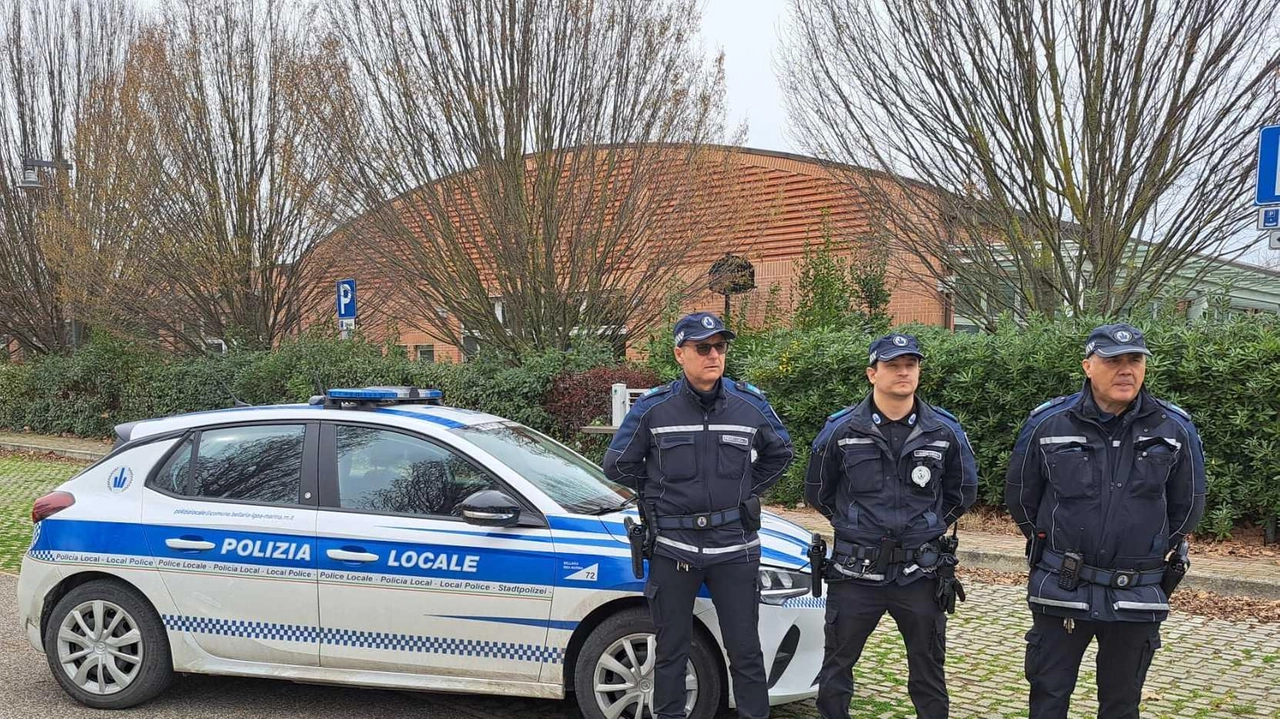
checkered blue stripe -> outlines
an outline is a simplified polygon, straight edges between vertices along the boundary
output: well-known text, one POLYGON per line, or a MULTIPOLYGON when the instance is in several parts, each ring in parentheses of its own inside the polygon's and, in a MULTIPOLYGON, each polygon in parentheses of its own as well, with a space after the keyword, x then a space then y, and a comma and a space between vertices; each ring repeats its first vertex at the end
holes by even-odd
POLYGON ((54 556, 52 551, 46 550, 30 550, 28 553, 30 557, 39 561, 50 562, 54 562, 54 556))
POLYGON ((309 626, 168 615, 163 615, 163 620, 168 630, 273 640, 323 644, 394 651, 415 652, 557 664, 563 661, 564 650, 560 648, 508 642, 497 642, 332 628, 324 629, 309 626))
POLYGON ((250 621, 163 615, 162 619, 168 629, 196 633, 243 637, 261 639, 314 643, 320 640, 320 629, 309 626, 250 621))
POLYGON ((792 608, 820 609, 825 608, 825 598, 817 598, 810 596, 802 596, 786 599, 782 605, 783 607, 792 608))

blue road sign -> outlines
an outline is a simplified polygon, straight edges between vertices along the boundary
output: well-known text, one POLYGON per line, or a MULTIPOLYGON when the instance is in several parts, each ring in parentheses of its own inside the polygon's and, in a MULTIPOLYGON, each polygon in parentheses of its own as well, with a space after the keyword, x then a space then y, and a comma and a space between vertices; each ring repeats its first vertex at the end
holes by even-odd
POLYGON ((356 281, 353 279, 345 279, 337 281, 337 315, 339 319, 354 319, 357 315, 356 290, 356 281))
POLYGON ((1280 229, 1280 207, 1264 207, 1259 210, 1258 230, 1276 230, 1280 229))
POLYGON ((1256 185, 1255 205, 1263 205, 1280 204, 1280 124, 1264 128, 1260 131, 1256 185))

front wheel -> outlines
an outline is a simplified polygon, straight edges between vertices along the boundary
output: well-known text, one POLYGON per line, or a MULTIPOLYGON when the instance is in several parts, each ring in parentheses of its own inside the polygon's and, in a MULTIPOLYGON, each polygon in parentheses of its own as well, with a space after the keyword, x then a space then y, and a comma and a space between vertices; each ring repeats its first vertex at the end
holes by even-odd
MULTIPOLYGON (((574 668, 574 684, 577 701, 584 719, 654 719, 654 669, 656 661, 654 626, 648 610, 636 608, 620 612, 608 618, 593 630, 583 645, 574 668)), ((686 673, 686 716, 690 719, 711 719, 718 708, 723 688, 718 659, 719 653, 714 645, 695 631, 691 644, 686 673)))
POLYGON ((65 691, 82 704, 98 709, 118 709, 130 707, 151 699, 166 687, 172 677, 172 664, 167 635, 159 616, 148 602, 134 590, 117 582, 100 580, 89 582, 73 589, 56 604, 45 630, 44 643, 47 659, 55 678, 65 691))

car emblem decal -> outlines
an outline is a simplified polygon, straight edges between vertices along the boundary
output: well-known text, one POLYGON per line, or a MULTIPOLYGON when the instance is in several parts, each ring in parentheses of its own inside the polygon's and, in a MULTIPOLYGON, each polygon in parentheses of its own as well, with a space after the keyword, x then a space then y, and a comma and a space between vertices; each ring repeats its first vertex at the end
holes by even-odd
POLYGON ((131 484, 133 477, 132 471, 129 467, 124 466, 113 469, 109 475, 108 486, 109 490, 114 493, 120 493, 128 489, 131 484))

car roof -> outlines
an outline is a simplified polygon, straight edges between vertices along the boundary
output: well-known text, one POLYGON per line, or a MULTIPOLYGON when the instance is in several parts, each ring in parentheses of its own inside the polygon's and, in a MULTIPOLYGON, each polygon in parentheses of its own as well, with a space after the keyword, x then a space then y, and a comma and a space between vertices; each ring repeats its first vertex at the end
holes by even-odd
POLYGON ((356 421, 405 427, 410 426, 417 430, 432 433, 445 429, 454 429, 508 421, 495 415, 453 407, 419 404, 399 404, 363 410, 326 408, 316 403, 240 407, 183 414, 117 425, 116 431, 121 442, 198 427, 235 423, 292 420, 356 421))

